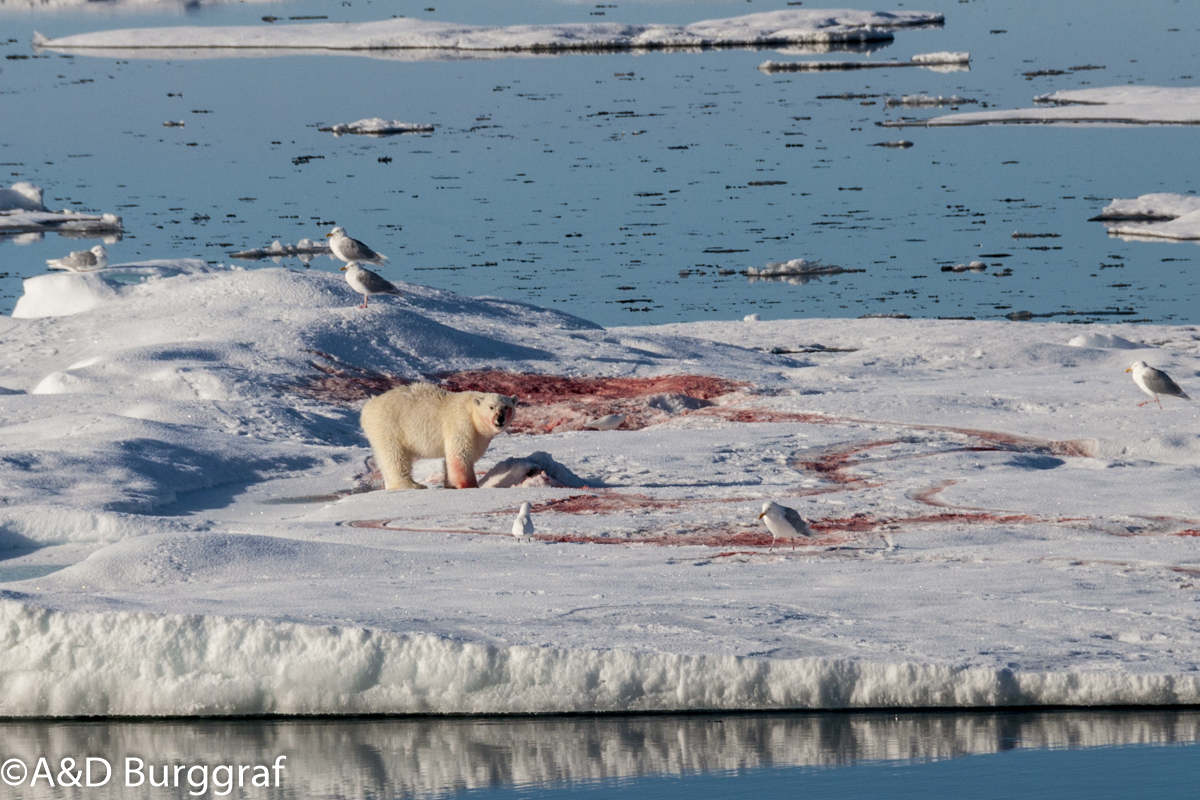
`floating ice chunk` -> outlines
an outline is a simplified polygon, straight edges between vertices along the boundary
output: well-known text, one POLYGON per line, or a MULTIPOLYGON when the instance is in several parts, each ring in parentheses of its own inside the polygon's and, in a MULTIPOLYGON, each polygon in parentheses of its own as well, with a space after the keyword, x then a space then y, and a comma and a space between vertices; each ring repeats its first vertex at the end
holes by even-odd
MULTIPOLYGON (((361 23, 321 23, 300 25, 148 28, 102 31, 50 39, 35 33, 34 47, 61 50, 117 49, 130 57, 148 57, 147 49, 251 48, 261 52, 280 47, 289 55, 300 49, 329 52, 351 50, 376 51, 401 49, 414 59, 445 58, 445 52, 547 52, 766 46, 819 43, 843 43, 892 40, 897 28, 939 26, 944 22, 943 14, 911 11, 875 12, 850 10, 789 9, 697 22, 686 26, 659 24, 585 23, 491 27, 403 18, 361 23)), ((228 52, 210 51, 214 57, 227 57, 228 52)))
POLYGON ((757 68, 765 73, 807 71, 847 71, 865 69, 905 67, 926 67, 940 72, 949 71, 969 71, 970 53, 938 52, 914 55, 908 62, 895 60, 885 61, 819 61, 787 62, 765 61, 757 68))
POLYGON ((1114 334, 1092 333, 1076 335, 1067 342, 1068 346, 1075 347, 1110 349, 1119 349, 1126 350, 1147 348, 1149 345, 1128 340, 1114 334))
POLYGON ((308 239, 302 239, 294 245, 281 243, 277 240, 268 247, 264 248, 255 248, 230 254, 232 258, 248 260, 257 260, 282 256, 294 256, 303 258, 304 256, 323 255, 331 253, 331 247, 322 242, 314 242, 308 239))
POLYGON ((976 103, 977 100, 966 98, 956 95, 952 95, 948 97, 940 95, 932 96, 925 94, 905 95, 898 98, 890 97, 885 100, 885 105, 889 107, 901 106, 910 107, 922 107, 953 106, 976 103))
POLYGON ((947 272, 961 273, 967 271, 978 272, 982 272, 986 270, 987 266, 984 262, 976 260, 965 264, 959 263, 952 266, 943 266, 940 271, 947 272))
POLYGON ((344 134, 355 134, 376 137, 412 133, 433 133, 434 125, 385 120, 381 118, 361 119, 355 122, 319 127, 319 131, 333 133, 336 138, 344 134))
POLYGON ((1106 124, 1200 124, 1200 87, 1115 86, 1056 92, 1035 97, 1040 106, 1026 109, 980 111, 916 120, 912 119, 892 120, 876 123, 884 127, 927 126, 956 126, 998 124, 1074 124, 1085 123, 1106 124))
POLYGON ((959 52, 939 51, 937 52, 913 55, 911 61, 918 64, 957 64, 968 63, 971 55, 967 52, 959 52))
POLYGON ((18 210, 37 211, 46 211, 43 201, 43 189, 39 186, 26 182, 18 182, 7 188, 0 188, 0 211, 18 210))
POLYGON ((744 322, 756 322, 761 321, 761 316, 756 313, 746 315, 743 319, 744 322))
POLYGON ((6 234, 53 231, 77 233, 100 233, 119 232, 123 229, 121 217, 113 214, 92 215, 65 209, 60 212, 13 209, 6 211, 0 210, 0 233, 6 234))
POLYGON ((760 269, 752 267, 747 268, 744 274, 752 278, 835 275, 854 272, 865 272, 861 269, 848 269, 835 265, 800 258, 782 262, 768 262, 764 268, 760 269))
POLYGON ((1200 210, 1200 196, 1169 193, 1150 193, 1131 199, 1114 199, 1095 217, 1089 221, 1119 220, 1142 221, 1158 221, 1175 219, 1200 210))

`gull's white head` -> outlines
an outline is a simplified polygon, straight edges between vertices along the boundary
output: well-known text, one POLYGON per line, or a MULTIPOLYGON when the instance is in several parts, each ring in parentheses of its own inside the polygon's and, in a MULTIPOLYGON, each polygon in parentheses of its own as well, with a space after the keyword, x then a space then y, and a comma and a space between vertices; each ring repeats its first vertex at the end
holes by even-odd
POLYGON ((107 253, 106 248, 102 245, 97 245, 91 248, 91 252, 97 256, 98 258, 103 257, 107 257, 107 253))
POLYGON ((761 519, 765 516, 770 516, 774 517, 778 516, 779 510, 780 507, 772 501, 767 501, 763 503, 762 512, 758 515, 758 519, 761 519))
POLYGON ((527 501, 522 503, 519 512, 519 516, 523 516, 528 517, 531 513, 531 503, 527 501))
POLYGON ((337 237, 344 237, 347 235, 345 229, 339 226, 333 228, 330 233, 326 234, 326 238, 337 237))
POLYGON ((361 269, 360 265, 356 262, 349 262, 340 267, 339 271, 357 270, 361 269))
POLYGON ((1132 371, 1144 369, 1148 368, 1146 362, 1140 360, 1133 363, 1126 371, 1127 373, 1132 371))

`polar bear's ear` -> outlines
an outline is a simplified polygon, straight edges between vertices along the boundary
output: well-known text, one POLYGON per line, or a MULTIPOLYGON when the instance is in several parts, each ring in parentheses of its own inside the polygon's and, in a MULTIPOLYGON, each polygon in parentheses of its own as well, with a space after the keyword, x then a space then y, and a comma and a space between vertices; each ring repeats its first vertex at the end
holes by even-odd
POLYGON ((481 405, 481 398, 477 396, 475 397, 474 398, 474 402, 477 406, 481 405))
POLYGON ((517 395, 514 395, 510 397, 510 398, 514 407, 518 405, 519 403, 519 399, 517 395))

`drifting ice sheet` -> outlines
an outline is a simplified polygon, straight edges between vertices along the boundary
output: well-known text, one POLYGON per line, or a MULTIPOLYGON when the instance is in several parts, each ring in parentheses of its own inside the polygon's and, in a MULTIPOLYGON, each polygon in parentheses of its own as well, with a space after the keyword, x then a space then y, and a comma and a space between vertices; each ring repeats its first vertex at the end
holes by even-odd
POLYGON ((873 12, 846 10, 785 10, 697 22, 687 26, 590 23, 488 27, 403 18, 365 23, 323 23, 261 27, 183 27, 102 31, 51 39, 35 33, 33 44, 39 48, 67 51, 101 48, 122 50, 223 48, 333 50, 420 50, 550 52, 764 46, 816 43, 834 43, 890 40, 896 28, 943 24, 943 15, 925 12, 873 12))
POLYGON ((1132 239, 1157 239, 1200 240, 1200 197, 1167 193, 1152 193, 1130 200, 1114 199, 1093 221, 1103 221, 1110 234, 1132 239))
POLYGON ((404 284, 403 302, 365 311, 340 276, 315 272, 221 269, 186 260, 30 279, 19 318, 1 317, 0 478, 8 503, 0 507, 0 714, 186 714, 563 711, 1199 702, 1194 592, 1199 526, 1192 497, 1200 472, 1200 419, 1193 404, 1141 410, 1117 337, 1155 342, 1144 358, 1195 390, 1196 339, 1191 328, 1112 326, 1076 347, 1077 326, 890 319, 717 322, 607 330, 551 309, 404 284), (545 419, 528 434, 498 436, 476 468, 512 476, 564 467, 589 487, 526 486, 468 491, 361 492, 370 479, 357 413, 362 399, 399 379, 507 385, 522 398, 517 421, 545 419), (755 518, 765 498, 788 503, 813 520, 814 539, 792 552, 767 554, 771 538, 755 518), (563 430, 556 407, 585 420, 617 411, 628 416, 622 430, 563 430), (522 500, 533 503, 537 533, 518 547, 509 529, 522 500))
POLYGON ((972 125, 1032 123, 1053 124, 1087 123, 1098 124, 1200 124, 1200 87, 1115 86, 1056 92, 1037 96, 1034 101, 1046 105, 1028 109, 981 111, 944 116, 921 120, 890 120, 879 124, 885 127, 925 126, 968 126, 972 125))

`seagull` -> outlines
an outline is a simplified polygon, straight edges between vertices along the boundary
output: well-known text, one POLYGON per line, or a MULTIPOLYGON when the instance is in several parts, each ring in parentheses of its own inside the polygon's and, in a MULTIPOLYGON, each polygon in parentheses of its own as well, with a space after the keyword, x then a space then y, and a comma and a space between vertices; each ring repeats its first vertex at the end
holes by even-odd
POLYGON ((355 262, 350 262, 341 268, 341 272, 345 270, 347 283, 356 291, 364 295, 364 303, 357 308, 364 309, 368 307, 369 296, 373 294, 383 294, 402 295, 401 291, 391 283, 374 272, 361 267, 355 262))
MULTIPOLYGON (((1132 372, 1132 378, 1141 390, 1150 396, 1162 408, 1159 395, 1178 397, 1187 400, 1192 399, 1164 372, 1149 366, 1143 361, 1136 361, 1125 372, 1132 372)), ((1137 405, 1140 407, 1145 405, 1152 401, 1145 401, 1137 405)))
POLYGON ((518 515, 512 525, 512 534, 520 541, 529 537, 534 533, 534 526, 530 517, 531 509, 531 504, 528 502, 523 502, 520 508, 518 515))
POLYGON ((772 543, 768 553, 772 550, 776 540, 781 537, 787 537, 792 539, 792 549, 794 550, 794 536, 812 537, 812 532, 807 523, 794 509, 780 505, 772 501, 766 501, 758 518, 764 520, 765 525, 772 534, 772 543))
POLYGON ((61 269, 73 272, 83 272, 104 269, 108 263, 107 249, 102 245, 97 245, 88 250, 71 252, 68 256, 56 259, 50 259, 46 262, 50 269, 61 269))
POLYGON ((348 237, 344 228, 340 227, 334 227, 326 237, 331 239, 330 246, 333 256, 347 263, 360 262, 379 264, 387 261, 387 257, 376 252, 362 242, 348 237))
POLYGON ((625 420, 625 415, 621 414, 612 414, 586 422, 583 426, 584 428, 605 431, 614 430, 620 426, 625 420))

